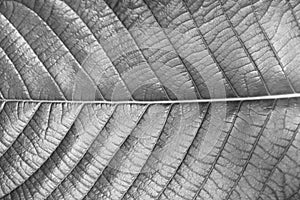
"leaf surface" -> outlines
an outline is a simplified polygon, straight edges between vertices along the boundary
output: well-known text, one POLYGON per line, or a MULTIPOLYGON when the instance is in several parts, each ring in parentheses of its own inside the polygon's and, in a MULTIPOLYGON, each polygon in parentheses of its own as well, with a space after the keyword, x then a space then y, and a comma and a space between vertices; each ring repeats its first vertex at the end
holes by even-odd
POLYGON ((300 42, 300 4, 295 0, 253 1, 217 0, 1 0, 0 5, 0 200, 41 200, 76 199, 80 200, 159 199, 189 200, 212 199, 258 199, 295 200, 300 199, 300 94, 299 46, 300 42))

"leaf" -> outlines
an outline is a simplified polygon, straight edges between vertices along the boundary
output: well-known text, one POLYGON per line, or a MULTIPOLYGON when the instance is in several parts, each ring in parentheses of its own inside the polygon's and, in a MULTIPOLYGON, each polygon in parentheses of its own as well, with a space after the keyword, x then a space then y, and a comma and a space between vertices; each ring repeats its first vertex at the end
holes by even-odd
POLYGON ((296 0, 253 1, 215 0, 14 0, 2 0, 0 7, 0 200, 35 200, 82 199, 86 200, 153 199, 196 200, 203 199, 259 199, 296 200, 300 198, 300 105, 299 58, 300 4, 296 0))

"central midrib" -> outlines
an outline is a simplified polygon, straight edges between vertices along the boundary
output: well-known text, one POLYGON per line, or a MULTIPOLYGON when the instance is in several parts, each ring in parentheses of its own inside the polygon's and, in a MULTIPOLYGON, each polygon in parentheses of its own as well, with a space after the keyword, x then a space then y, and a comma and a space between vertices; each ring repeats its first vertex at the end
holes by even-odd
POLYGON ((20 102, 47 103, 65 103, 92 104, 169 104, 190 103, 204 103, 219 102, 223 102, 244 101, 253 101, 264 100, 281 99, 296 98, 300 97, 300 93, 293 93, 293 94, 271 95, 267 96, 247 97, 239 97, 227 98, 205 99, 181 100, 153 101, 129 101, 131 100, 123 101, 115 101, 93 100, 82 101, 76 100, 47 100, 21 99, 0 99, 0 102, 20 102))

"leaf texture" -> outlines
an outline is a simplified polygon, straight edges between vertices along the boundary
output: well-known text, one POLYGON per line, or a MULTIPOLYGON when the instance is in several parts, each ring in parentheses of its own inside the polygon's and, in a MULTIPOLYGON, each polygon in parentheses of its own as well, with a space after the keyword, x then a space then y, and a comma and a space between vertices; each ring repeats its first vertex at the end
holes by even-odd
POLYGON ((124 105, 55 103, 8 102, 4 105, 0 116, 2 124, 1 131, 6 136, 1 138, 1 160, 0 164, 1 188, 1 199, 197 199, 297 199, 300 185, 299 132, 299 121, 300 103, 299 99, 252 101, 223 103, 179 104, 124 105), (211 124, 223 109, 227 110, 224 123, 211 124), (202 153, 207 139, 214 144, 204 157, 202 153), (217 138, 210 137, 217 129, 220 133, 217 138))
POLYGON ((96 1, 70 0, 63 1, 59 0, 6 0, 1 2, 0 10, 1 42, 1 70, 1 99, 68 100, 129 100, 139 101, 211 99, 231 97, 253 97, 271 95, 299 93, 298 47, 300 27, 297 1, 248 1, 220 0, 216 1, 182 0, 129 0, 125 1, 103 0, 96 1))
POLYGON ((0 200, 74 200, 162 200, 166 199, 175 200, 237 200, 296 200, 300 199, 300 76, 299 63, 300 3, 296 0, 101 0, 0 0, 0 200))

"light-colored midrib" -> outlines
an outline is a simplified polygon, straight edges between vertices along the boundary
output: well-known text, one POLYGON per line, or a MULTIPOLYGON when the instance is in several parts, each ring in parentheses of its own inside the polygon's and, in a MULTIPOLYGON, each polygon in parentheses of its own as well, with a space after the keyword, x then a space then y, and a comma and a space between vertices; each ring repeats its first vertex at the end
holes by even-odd
POLYGON ((206 99, 184 100, 176 100, 172 101, 168 100, 164 101, 105 101, 103 100, 99 101, 95 100, 93 101, 63 100, 38 100, 28 99, 24 100, 20 99, 0 99, 0 101, 5 102, 23 102, 44 103, 69 103, 90 104, 98 104, 102 103, 109 104, 166 104, 187 103, 201 103, 218 102, 222 102, 243 101, 251 101, 264 100, 281 99, 296 98, 300 97, 300 93, 292 93, 294 94, 274 95, 268 96, 246 97, 223 98, 215 99, 206 99))

